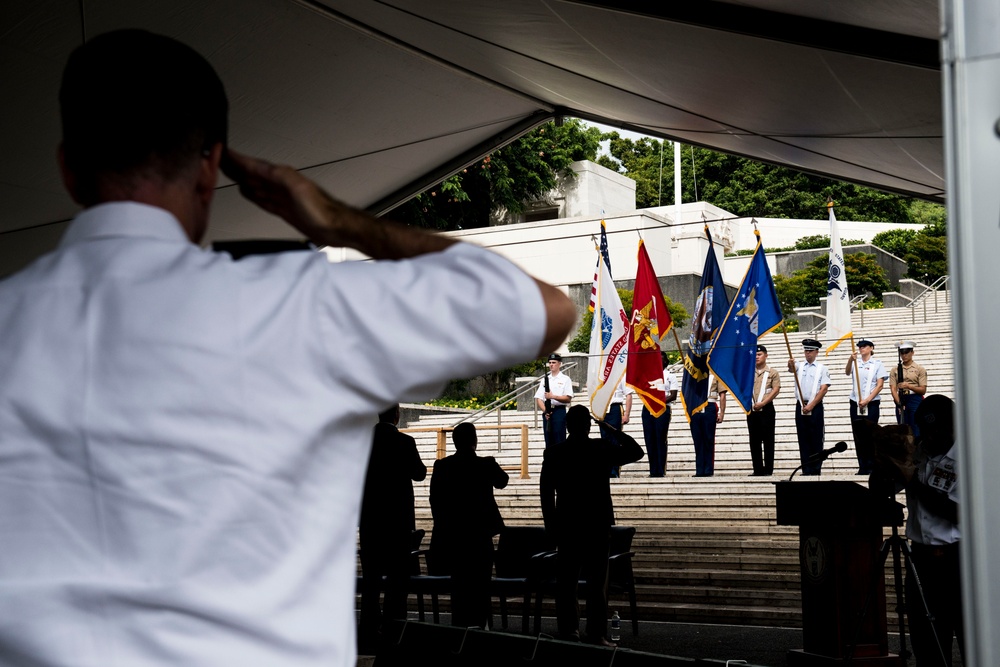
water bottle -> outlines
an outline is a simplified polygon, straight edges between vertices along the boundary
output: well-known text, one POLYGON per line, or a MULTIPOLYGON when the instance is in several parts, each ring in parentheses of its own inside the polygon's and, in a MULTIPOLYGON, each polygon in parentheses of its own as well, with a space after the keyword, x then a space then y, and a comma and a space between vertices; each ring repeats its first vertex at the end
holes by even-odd
POLYGON ((611 617, 610 622, 611 628, 610 639, 612 642, 616 642, 620 641, 621 635, 621 620, 617 611, 614 611, 611 617))

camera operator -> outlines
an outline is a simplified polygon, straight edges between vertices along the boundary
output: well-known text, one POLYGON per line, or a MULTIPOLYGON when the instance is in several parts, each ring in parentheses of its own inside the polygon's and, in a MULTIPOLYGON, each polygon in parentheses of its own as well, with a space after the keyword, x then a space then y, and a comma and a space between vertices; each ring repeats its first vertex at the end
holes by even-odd
POLYGON ((933 395, 922 401, 913 417, 921 435, 911 456, 886 456, 883 448, 877 448, 880 464, 891 463, 906 495, 907 509, 906 536, 910 539, 913 564, 920 580, 928 609, 922 607, 920 594, 912 571, 908 572, 905 590, 911 637, 917 667, 938 667, 951 664, 952 637, 957 635, 964 660, 963 628, 959 556, 958 493, 953 400, 941 395, 933 395))

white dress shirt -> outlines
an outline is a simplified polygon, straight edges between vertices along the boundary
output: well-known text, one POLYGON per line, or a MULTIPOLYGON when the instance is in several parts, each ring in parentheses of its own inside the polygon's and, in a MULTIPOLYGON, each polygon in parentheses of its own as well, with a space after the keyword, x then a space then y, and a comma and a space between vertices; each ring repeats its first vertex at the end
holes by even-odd
MULTIPOLYGON (((913 541, 926 545, 942 545, 957 542, 960 538, 959 527, 947 519, 927 511, 916 495, 907 491, 906 496, 908 511, 908 517, 906 527, 906 536, 913 541)), ((956 445, 952 447, 948 452, 939 456, 916 460, 916 474, 920 482, 946 494, 949 499, 956 503, 960 502, 957 481, 956 445)))
POLYGON ((831 379, 827 368, 824 364, 813 362, 812 364, 802 360, 796 362, 796 371, 798 375, 799 386, 796 392, 800 389, 802 393, 802 397, 801 405, 806 406, 817 394, 821 386, 831 384, 831 379))
MULTIPOLYGON (((854 363, 851 364, 851 391, 849 399, 856 403, 859 402, 857 388, 860 380, 862 397, 866 398, 874 389, 879 378, 887 380, 890 374, 880 360, 870 357, 867 361, 863 361, 859 355, 857 359, 858 380, 855 379, 855 374, 854 363)), ((880 395, 875 397, 874 401, 880 401, 880 395)))
POLYGON ((236 260, 192 245, 172 214, 132 202, 92 207, 75 218, 58 249, 0 284, 0 661, 6 664, 88 667, 205 667, 355 666, 356 528, 375 415, 398 400, 424 400, 435 395, 451 377, 468 377, 537 356, 545 329, 545 313, 537 285, 504 259, 465 243, 414 260, 329 264, 321 252, 292 252, 236 260))
MULTIPOLYGON (((549 392, 557 396, 567 396, 571 398, 574 396, 572 381, 568 375, 561 372, 555 375, 549 374, 549 392)), ((543 379, 540 383, 536 391, 535 398, 545 401, 545 383, 543 379)), ((551 401, 552 407, 564 407, 569 405, 569 402, 563 402, 553 399, 551 401)))

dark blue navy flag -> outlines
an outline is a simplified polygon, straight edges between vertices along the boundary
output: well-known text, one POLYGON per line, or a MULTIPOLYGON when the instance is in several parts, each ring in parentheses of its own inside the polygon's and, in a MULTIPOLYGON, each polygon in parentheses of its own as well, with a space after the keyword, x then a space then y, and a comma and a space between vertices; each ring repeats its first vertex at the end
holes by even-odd
POLYGON ((681 397, 686 417, 690 421, 692 415, 704 409, 707 403, 709 387, 709 369, 707 365, 707 357, 718 329, 723 322, 729 310, 729 303, 710 233, 706 225, 705 231, 709 242, 709 246, 695 307, 688 348, 684 355, 685 372, 683 376, 681 397))
POLYGON ((760 239, 759 233, 755 231, 757 245, 750 264, 730 309, 716 335, 714 345, 708 356, 708 367, 739 403, 748 414, 754 403, 753 391, 755 378, 756 352, 758 338, 782 325, 783 316, 760 239))

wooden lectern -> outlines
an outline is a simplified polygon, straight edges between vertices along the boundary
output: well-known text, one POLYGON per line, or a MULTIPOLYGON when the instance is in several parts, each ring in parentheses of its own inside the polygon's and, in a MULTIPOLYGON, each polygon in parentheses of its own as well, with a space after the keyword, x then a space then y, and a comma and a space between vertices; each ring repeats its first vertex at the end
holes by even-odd
POLYGON ((888 652, 884 563, 880 550, 883 542, 883 527, 903 524, 902 505, 890 498, 876 496, 866 487, 850 481, 802 481, 776 482, 777 525, 799 525, 803 632, 803 649, 788 652, 788 664, 792 667, 823 667, 829 665, 904 666, 899 656, 888 652))

